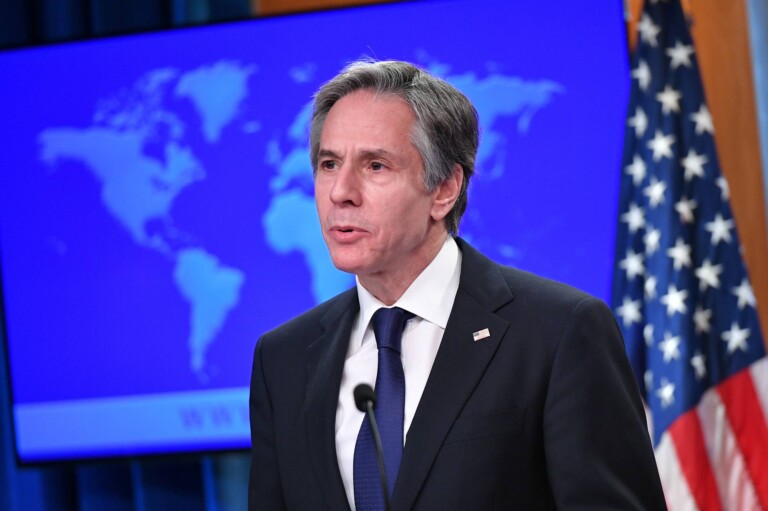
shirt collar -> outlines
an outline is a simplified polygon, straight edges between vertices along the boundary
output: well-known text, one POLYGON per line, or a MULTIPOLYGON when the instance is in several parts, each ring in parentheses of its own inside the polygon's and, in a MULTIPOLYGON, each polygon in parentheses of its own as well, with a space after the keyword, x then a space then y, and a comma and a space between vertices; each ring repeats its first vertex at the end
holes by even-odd
MULTIPOLYGON (((446 240, 441 249, 433 260, 411 284, 400 298, 393 306, 400 307, 412 313, 416 316, 445 329, 452 309, 459 282, 461 262, 461 252, 452 236, 447 236, 446 240)), ((363 334, 376 310, 386 306, 368 291, 356 277, 356 283, 360 308, 356 329, 361 334, 355 338, 362 344, 363 334)))

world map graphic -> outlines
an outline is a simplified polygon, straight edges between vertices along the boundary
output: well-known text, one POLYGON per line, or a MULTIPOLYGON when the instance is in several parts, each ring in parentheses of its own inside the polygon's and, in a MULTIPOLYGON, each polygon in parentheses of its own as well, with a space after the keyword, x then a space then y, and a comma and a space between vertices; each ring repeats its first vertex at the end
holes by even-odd
MULTIPOLYGON (((294 104, 295 116, 286 126, 284 119, 265 117, 252 88, 262 78, 257 65, 237 60, 221 59, 192 69, 166 68, 148 70, 133 83, 104 96, 92 107, 92 123, 85 126, 50 126, 39 133, 39 158, 55 172, 66 172, 63 161, 77 161, 97 181, 99 204, 83 204, 83 208, 103 207, 126 236, 139 248, 157 253, 168 261, 173 269, 166 275, 152 275, 153 279, 170 279, 189 310, 186 344, 189 370, 203 383, 213 376, 207 354, 214 343, 225 341, 219 337, 232 312, 240 307, 244 283, 263 281, 264 289, 274 285, 264 278, 270 268, 238 267, 221 256, 236 249, 237 235, 209 246, 196 236, 193 221, 180 226, 175 216, 175 205, 187 192, 204 187, 214 175, 244 171, 223 163, 219 153, 239 144, 255 145, 254 133, 261 133, 262 146, 253 148, 265 164, 259 186, 265 186, 269 201, 260 218, 249 219, 271 251, 280 256, 299 255, 310 277, 305 283, 314 303, 319 303, 354 285, 352 276, 333 270, 316 217, 307 140, 311 103, 294 104)), ((423 65, 463 91, 475 104, 481 121, 482 141, 477 164, 484 173, 483 186, 490 187, 506 173, 508 134, 496 128, 500 119, 513 120, 518 135, 525 136, 538 112, 567 92, 564 86, 550 80, 529 80, 496 72, 452 72, 448 66, 433 61, 423 65)), ((293 67, 287 80, 296 84, 320 84, 316 76, 316 66, 310 63, 293 67)), ((501 239, 485 249, 502 258, 514 258, 515 245, 501 239)), ((216 204, 202 202, 193 206, 200 219, 216 224, 216 204)), ((473 205, 475 227, 483 226, 483 205, 473 205)), ((242 161, 243 168, 254 163, 242 161)))

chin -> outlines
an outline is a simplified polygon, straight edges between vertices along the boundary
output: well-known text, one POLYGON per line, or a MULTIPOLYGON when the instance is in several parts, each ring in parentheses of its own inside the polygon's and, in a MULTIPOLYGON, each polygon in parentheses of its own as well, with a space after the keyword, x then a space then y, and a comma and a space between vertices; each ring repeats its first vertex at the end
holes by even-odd
POLYGON ((357 274, 365 267, 357 257, 352 257, 348 255, 331 253, 332 262, 336 269, 351 274, 357 274))

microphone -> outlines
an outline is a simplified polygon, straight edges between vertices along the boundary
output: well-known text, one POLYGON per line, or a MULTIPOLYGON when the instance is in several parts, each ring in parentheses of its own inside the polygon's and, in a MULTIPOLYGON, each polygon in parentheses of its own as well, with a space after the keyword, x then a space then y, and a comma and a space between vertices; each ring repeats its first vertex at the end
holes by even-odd
POLYGON ((356 407, 368 417, 375 446, 378 464, 378 468, 384 499, 386 511, 391 511, 385 465, 384 466, 383 450, 379 430, 373 410, 376 401, 376 397, 373 389, 367 384, 363 383, 356 386, 353 392, 356 407))

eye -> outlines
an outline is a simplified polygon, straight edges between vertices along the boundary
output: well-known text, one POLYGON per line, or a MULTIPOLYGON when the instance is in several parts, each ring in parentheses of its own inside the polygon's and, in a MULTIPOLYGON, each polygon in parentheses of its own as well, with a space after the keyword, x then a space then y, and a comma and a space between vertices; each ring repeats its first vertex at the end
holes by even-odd
POLYGON ((372 162, 371 165, 370 164, 372 170, 377 171, 383 170, 385 168, 384 164, 383 164, 379 162, 372 162))
POLYGON ((336 168, 336 162, 332 160, 324 160, 319 163, 319 167, 324 170, 332 170, 336 168))

